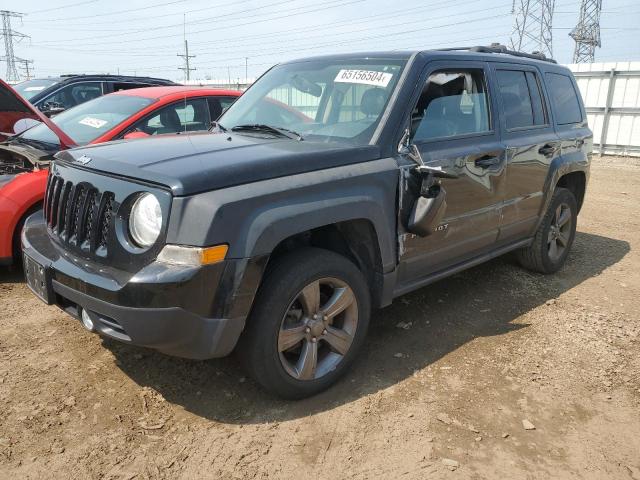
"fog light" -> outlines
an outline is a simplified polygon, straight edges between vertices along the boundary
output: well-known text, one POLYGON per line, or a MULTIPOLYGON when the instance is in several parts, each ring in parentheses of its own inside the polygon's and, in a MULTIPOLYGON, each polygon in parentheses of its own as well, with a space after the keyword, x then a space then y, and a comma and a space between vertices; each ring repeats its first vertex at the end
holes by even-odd
POLYGON ((89 314, 85 309, 82 309, 81 316, 81 321, 84 327, 89 331, 93 332, 95 328, 94 323, 89 314))

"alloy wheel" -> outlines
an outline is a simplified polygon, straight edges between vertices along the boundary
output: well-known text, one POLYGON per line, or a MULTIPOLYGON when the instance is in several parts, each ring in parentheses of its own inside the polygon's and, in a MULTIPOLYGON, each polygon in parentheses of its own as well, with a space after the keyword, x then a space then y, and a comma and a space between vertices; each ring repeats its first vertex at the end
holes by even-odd
POLYGON ((573 220, 571 210, 568 204, 562 202, 556 209, 552 222, 549 229, 548 238, 548 253, 551 261, 556 262, 562 257, 568 247, 571 234, 573 220))
POLYGON ((351 288, 344 282, 335 278, 321 278, 310 283, 299 292, 287 310, 281 323, 278 338, 278 351, 282 366, 289 375, 298 380, 315 380, 334 370, 343 360, 349 351, 356 332, 358 320, 358 310, 356 298, 351 288))

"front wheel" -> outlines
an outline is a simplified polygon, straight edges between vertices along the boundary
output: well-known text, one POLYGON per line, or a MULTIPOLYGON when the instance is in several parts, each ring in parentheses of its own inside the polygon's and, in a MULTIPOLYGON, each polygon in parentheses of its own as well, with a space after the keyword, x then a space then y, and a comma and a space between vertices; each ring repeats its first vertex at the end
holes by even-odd
POLYGON ((530 246, 517 251, 519 262, 526 268, 543 273, 553 273, 560 269, 566 260, 572 246, 575 237, 577 218, 577 202, 572 192, 564 188, 556 188, 547 211, 538 229, 530 246))
POLYGON ((368 327, 370 312, 370 294, 363 275, 349 259, 332 252, 315 248, 307 248, 288 255, 280 260, 267 274, 259 290, 253 310, 237 351, 252 377, 266 389, 283 398, 296 399, 313 395, 327 388, 346 372, 362 344, 368 327))

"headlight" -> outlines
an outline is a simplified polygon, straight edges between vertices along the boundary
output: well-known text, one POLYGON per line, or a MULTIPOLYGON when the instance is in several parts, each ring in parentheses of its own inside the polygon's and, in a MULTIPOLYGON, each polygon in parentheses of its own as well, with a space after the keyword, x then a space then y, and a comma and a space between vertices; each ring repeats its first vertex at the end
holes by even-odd
POLYGON ((154 244, 158 237, 162 226, 162 213, 160 205, 156 197, 149 193, 144 193, 137 198, 132 207, 129 222, 129 229, 132 239, 141 247, 148 247, 154 244))

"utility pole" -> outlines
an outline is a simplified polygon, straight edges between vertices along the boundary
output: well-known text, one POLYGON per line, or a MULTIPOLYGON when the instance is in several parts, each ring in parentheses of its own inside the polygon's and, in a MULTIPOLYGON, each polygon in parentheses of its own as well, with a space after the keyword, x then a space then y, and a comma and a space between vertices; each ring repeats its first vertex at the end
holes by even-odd
POLYGON ((4 10, 0 10, 0 15, 2 18, 2 35, 4 39, 5 55, 1 59, 7 62, 6 76, 6 80, 11 82, 20 80, 16 65, 17 58, 15 57, 13 43, 13 39, 17 37, 18 41, 28 37, 28 36, 12 29, 11 22, 11 18, 22 18, 23 14, 16 12, 4 10))
POLYGON ((22 64, 21 67, 24 71, 26 79, 26 80, 30 80, 31 79, 31 75, 30 64, 33 64, 33 60, 22 59, 18 59, 16 56, 16 61, 17 61, 22 64))
POLYGON ((513 0, 512 11, 514 18, 514 24, 510 41, 510 47, 514 50, 521 52, 532 53, 535 51, 542 53, 549 57, 553 56, 552 39, 552 27, 553 15, 555 7, 555 0, 513 0))
POLYGON ((177 68, 185 73, 185 78, 188 82, 190 79, 190 72, 197 69, 190 67, 190 59, 195 57, 195 55, 189 55, 188 46, 188 42, 185 38, 184 43, 184 54, 176 54, 184 59, 184 66, 177 68))
POLYGON ((568 34, 576 41, 573 58, 573 63, 593 63, 595 59, 595 47, 601 47, 600 28, 600 17, 602 6, 602 0, 582 0, 580 10, 579 20, 577 26, 568 34))

